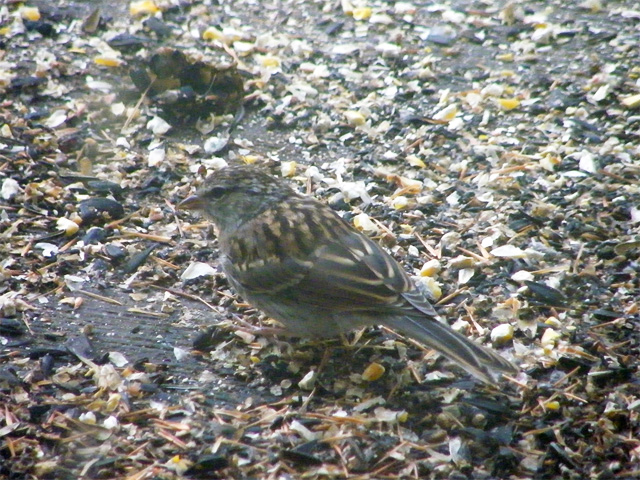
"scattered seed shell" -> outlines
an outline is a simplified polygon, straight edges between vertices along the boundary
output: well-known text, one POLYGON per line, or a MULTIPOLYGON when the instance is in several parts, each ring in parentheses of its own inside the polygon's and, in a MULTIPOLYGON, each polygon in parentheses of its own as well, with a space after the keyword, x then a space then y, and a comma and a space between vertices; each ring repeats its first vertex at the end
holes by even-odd
POLYGON ((298 383, 298 386, 302 389, 308 391, 313 390, 317 378, 317 374, 314 370, 310 370, 298 383))

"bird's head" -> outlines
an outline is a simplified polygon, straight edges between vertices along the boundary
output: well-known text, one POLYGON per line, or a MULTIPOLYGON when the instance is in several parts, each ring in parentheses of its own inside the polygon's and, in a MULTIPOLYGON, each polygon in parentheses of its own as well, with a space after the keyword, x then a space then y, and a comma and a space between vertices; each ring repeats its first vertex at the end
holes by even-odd
POLYGON ((201 188, 193 195, 187 198, 177 205, 177 209, 201 211, 215 223, 220 230, 234 229, 291 195, 297 195, 290 187, 281 180, 265 173, 257 167, 243 165, 224 168, 215 172, 206 178, 201 188))

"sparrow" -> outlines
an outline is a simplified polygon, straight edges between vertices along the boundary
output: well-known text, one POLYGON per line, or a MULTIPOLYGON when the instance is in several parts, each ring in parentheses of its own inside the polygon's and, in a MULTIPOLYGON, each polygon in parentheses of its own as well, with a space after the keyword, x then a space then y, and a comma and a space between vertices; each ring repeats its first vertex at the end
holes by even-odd
POLYGON ((333 337, 364 326, 384 325, 439 352, 485 383, 494 384, 498 372, 515 373, 516 367, 497 353, 472 341, 440 321, 436 311, 399 263, 374 241, 354 228, 328 206, 311 197, 298 193, 283 180, 270 175, 253 166, 244 165, 222 168, 206 178, 198 192, 179 203, 178 209, 202 211, 215 225, 219 246, 219 262, 230 284, 243 299, 281 323, 290 334, 301 337, 333 337))

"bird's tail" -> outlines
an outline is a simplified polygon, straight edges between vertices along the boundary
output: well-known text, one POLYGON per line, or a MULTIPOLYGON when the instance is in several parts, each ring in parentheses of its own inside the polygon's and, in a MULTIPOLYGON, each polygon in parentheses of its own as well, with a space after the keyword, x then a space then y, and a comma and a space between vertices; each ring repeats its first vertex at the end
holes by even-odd
POLYGON ((510 362, 502 357, 495 351, 475 343, 471 340, 453 330, 447 325, 427 316, 417 318, 407 315, 385 320, 386 325, 415 340, 439 352, 479 379, 489 384, 495 384, 497 372, 512 373, 517 372, 517 368, 510 362))

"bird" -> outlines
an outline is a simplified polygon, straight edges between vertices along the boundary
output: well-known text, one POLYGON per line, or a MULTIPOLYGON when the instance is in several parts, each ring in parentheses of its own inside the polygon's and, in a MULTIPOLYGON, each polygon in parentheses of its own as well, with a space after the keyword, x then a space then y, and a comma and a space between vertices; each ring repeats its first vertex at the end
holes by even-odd
POLYGON ((332 208, 311 196, 298 193, 283 179, 268 174, 259 167, 248 165, 222 167, 207 177, 195 194, 181 201, 176 207, 181 210, 200 211, 214 223, 218 241, 220 265, 231 286, 246 301, 283 325, 287 333, 295 337, 327 338, 334 337, 365 326, 383 325, 440 353, 486 384, 495 384, 500 373, 514 374, 518 368, 491 348, 482 346, 454 330, 440 318, 428 299, 399 263, 376 242, 353 227, 332 208))

